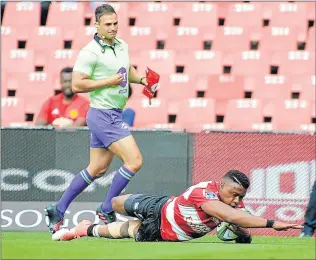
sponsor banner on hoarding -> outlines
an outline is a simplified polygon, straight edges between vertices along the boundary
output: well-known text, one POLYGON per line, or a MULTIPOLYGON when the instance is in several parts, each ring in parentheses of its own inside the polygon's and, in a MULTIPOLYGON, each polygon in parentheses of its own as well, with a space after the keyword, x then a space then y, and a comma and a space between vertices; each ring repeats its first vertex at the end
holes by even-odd
MULTIPOLYGON (((1 180, 2 201, 55 201, 59 199, 72 180, 74 176, 89 164, 89 131, 63 132, 58 132, 51 130, 16 129, 6 129, 1 132, 2 139, 1 180)), ((142 167, 126 188, 127 193, 147 193, 161 195, 172 195, 180 193, 189 185, 188 176, 191 170, 188 166, 191 160, 188 156, 189 149, 188 144, 188 134, 181 133, 177 134, 166 132, 134 132, 133 134, 142 152, 144 163, 142 167)), ((102 177, 94 181, 81 195, 77 197, 75 201, 90 201, 99 202, 103 201, 113 178, 113 172, 121 167, 122 161, 115 157, 107 173, 102 177)))
MULTIPOLYGON (((237 169, 247 174, 250 179, 251 185, 245 198, 245 205, 256 215, 266 218, 289 222, 304 223, 304 215, 309 198, 312 186, 315 182, 316 170, 316 160, 315 135, 275 134, 235 133, 213 133, 211 134, 197 134, 194 139, 193 180, 194 184, 201 181, 212 180, 220 180, 223 174, 232 169, 237 169)), ((274 235, 284 234, 289 235, 297 235, 300 231, 289 231, 285 233, 273 232, 267 228, 260 230, 256 230, 255 234, 274 235)))
MULTIPOLYGON (((44 210, 44 208, 50 203, 46 202, 24 202, 2 202, 1 217, 1 227, 2 231, 48 231, 47 222, 44 210)), ((75 202, 70 205, 69 209, 65 213, 64 223, 63 228, 71 228, 78 224, 82 220, 86 219, 97 224, 102 224, 98 216, 95 215, 95 211, 98 206, 100 206, 100 203, 75 202)), ((117 217, 120 220, 125 220, 128 218, 118 214, 117 217)))

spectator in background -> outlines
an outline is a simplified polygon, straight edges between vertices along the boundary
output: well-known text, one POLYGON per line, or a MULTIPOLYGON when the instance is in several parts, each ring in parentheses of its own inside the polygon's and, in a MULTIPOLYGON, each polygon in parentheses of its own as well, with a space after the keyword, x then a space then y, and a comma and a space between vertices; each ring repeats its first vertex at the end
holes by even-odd
POLYGON ((312 237, 316 229, 316 182, 315 180, 312 191, 305 215, 305 222, 303 226, 304 227, 302 232, 300 235, 300 237, 312 237))
POLYGON ((36 121, 36 125, 40 125, 44 126, 49 125, 53 125, 57 127, 80 127, 86 125, 86 115, 89 108, 89 101, 83 97, 77 94, 73 93, 71 88, 72 82, 72 75, 73 69, 69 67, 63 68, 60 74, 61 82, 61 93, 51 97, 44 103, 38 116, 36 121))
MULTIPOLYGON (((122 116, 123 118, 123 122, 129 126, 132 127, 134 126, 135 112, 132 108, 128 107, 127 106, 127 108, 123 110, 122 116)), ((132 95, 132 88, 130 84, 129 85, 129 91, 128 98, 129 100, 132 95)), ((126 105, 128 106, 128 104, 126 105)))

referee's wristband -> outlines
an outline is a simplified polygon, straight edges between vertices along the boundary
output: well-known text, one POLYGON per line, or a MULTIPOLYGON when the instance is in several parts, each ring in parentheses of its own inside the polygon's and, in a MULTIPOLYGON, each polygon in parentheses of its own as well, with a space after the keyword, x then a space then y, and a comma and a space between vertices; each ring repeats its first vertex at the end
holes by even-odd
POLYGON ((143 84, 142 81, 142 80, 146 78, 147 77, 143 77, 141 78, 139 83, 142 84, 143 84))
POLYGON ((274 220, 270 220, 268 219, 267 221, 266 228, 272 228, 275 222, 274 220))

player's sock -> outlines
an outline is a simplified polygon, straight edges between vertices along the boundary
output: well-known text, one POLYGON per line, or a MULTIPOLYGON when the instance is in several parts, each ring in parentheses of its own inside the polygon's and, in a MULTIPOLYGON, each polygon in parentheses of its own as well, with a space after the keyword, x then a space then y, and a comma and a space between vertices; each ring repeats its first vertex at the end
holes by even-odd
POLYGON ((57 210, 60 216, 63 217, 65 212, 70 204, 76 197, 78 195, 88 186, 94 181, 94 178, 90 176, 86 168, 79 173, 76 175, 67 189, 64 193, 61 198, 56 204, 57 210))
POLYGON ((89 236, 96 237, 100 237, 98 230, 100 226, 101 225, 93 224, 89 226, 87 231, 87 235, 89 236))
POLYGON ((134 173, 126 168, 127 167, 122 166, 116 173, 113 179, 112 183, 105 199, 105 200, 101 206, 101 210, 105 213, 109 213, 109 212, 113 211, 111 203, 112 198, 117 197, 121 192, 127 185, 132 178, 134 177, 135 173, 134 173))

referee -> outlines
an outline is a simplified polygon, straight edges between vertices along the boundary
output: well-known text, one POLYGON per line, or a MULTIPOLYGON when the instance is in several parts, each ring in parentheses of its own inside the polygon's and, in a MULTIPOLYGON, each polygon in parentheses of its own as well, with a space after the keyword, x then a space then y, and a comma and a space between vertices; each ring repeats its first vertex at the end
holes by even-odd
POLYGON ((96 179, 104 175, 109 167, 115 154, 122 160, 123 164, 116 172, 111 186, 103 203, 95 212, 106 225, 116 220, 111 204, 112 199, 120 194, 142 165, 142 156, 136 143, 128 128, 122 121, 122 111, 126 104, 129 88, 129 83, 136 83, 147 85, 147 79, 138 75, 134 67, 130 66, 128 44, 122 40, 116 37, 118 29, 118 17, 112 6, 108 4, 103 4, 96 9, 95 14, 97 32, 92 40, 80 50, 73 70, 72 89, 74 93, 85 92, 90 92, 90 108, 87 115, 87 124, 91 132, 90 143, 90 162, 88 166, 77 174, 58 202, 48 206, 45 210, 49 220, 49 228, 52 233, 60 229, 66 210, 72 201, 89 185, 96 179))

